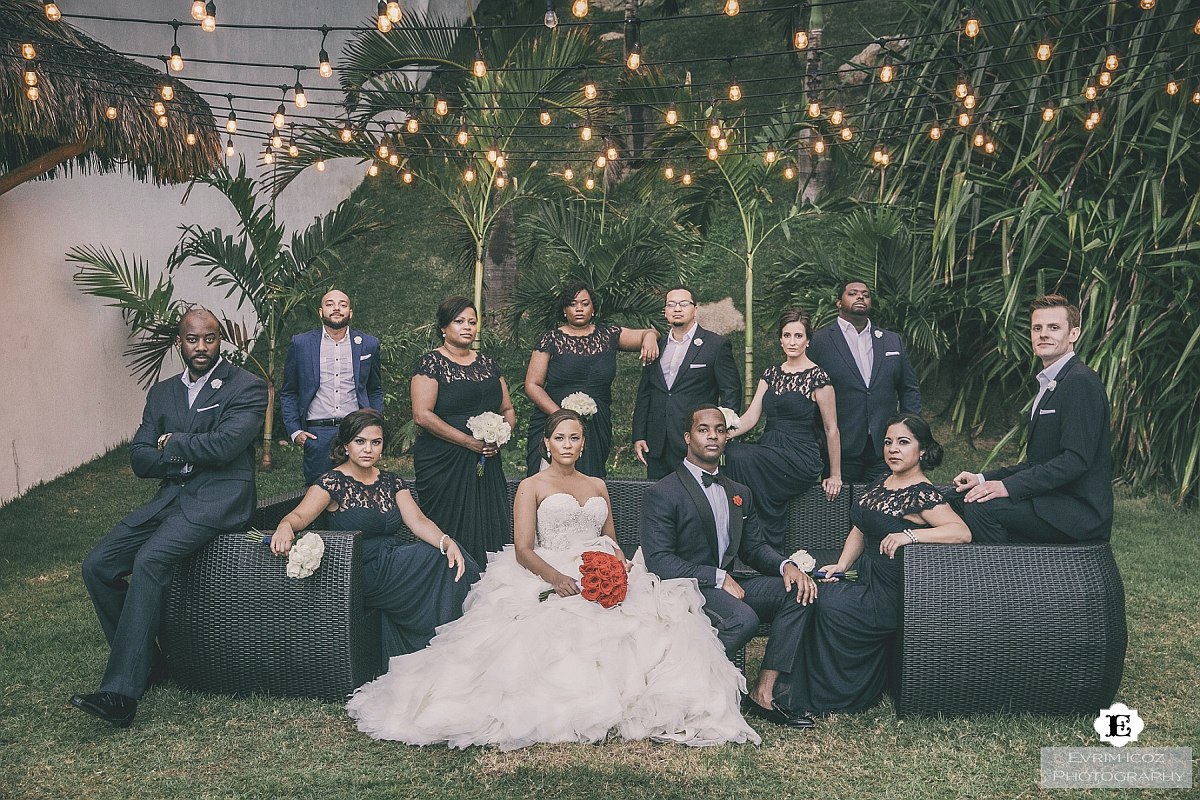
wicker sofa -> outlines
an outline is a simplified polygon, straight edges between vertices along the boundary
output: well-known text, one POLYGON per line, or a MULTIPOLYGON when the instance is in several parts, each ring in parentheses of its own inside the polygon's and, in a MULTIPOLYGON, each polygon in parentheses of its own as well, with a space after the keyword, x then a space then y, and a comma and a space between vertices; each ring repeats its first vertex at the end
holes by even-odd
MULTIPOLYGON (((1126 644, 1123 585, 1108 545, 1026 547, 913 545, 905 548, 904 616, 894 653, 891 690, 898 715, 966 715, 991 712, 1094 713, 1110 703, 1120 683, 1126 644)), ((172 675, 180 685, 204 691, 239 694, 260 692, 338 701, 384 669, 380 653, 378 613, 363 607, 357 532, 321 532, 327 547, 322 566, 310 579, 287 579, 283 562, 237 533, 223 534, 180 566, 171 589, 159 638, 172 675)), ((855 486, 830 503, 816 487, 789 504, 785 549, 807 548, 822 564, 836 557, 849 527, 849 506, 855 486)), ((618 541, 629 556, 636 550, 641 502, 649 481, 611 480, 609 486, 618 541)), ((253 524, 268 530, 298 502, 298 493, 261 502, 253 524)), ((509 482, 510 502, 517 483, 509 482)))

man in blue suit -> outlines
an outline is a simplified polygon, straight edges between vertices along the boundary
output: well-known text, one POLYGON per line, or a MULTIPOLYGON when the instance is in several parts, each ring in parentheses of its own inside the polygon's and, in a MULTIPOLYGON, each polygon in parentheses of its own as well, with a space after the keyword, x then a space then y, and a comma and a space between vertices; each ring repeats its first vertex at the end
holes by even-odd
POLYGON ((143 415, 130 447, 131 466, 138 477, 160 479, 160 488, 152 500, 122 519, 85 558, 82 576, 111 649, 99 692, 72 696, 72 705, 117 727, 128 727, 133 721, 137 705, 149 682, 157 652, 155 641, 163 604, 177 564, 221 532, 241 528, 249 521, 256 504, 254 443, 261 434, 268 394, 264 381, 220 358, 221 333, 218 319, 208 310, 192 309, 181 318, 176 341, 187 370, 150 388, 143 415))
POLYGON ((311 485, 331 467, 329 451, 342 418, 354 411, 368 407, 383 411, 383 397, 378 339, 349 327, 353 314, 348 296, 341 291, 333 290, 323 296, 318 310, 322 324, 321 328, 294 336, 286 358, 284 379, 280 394, 284 424, 293 443, 304 447, 303 472, 306 486, 311 485))
POLYGON ((871 482, 887 470, 881 456, 887 420, 896 412, 921 414, 921 398, 917 378, 899 335, 873 325, 869 318, 872 306, 871 289, 862 281, 848 281, 841 285, 837 302, 838 316, 833 324, 814 332, 808 354, 829 376, 836 393, 837 421, 841 437, 841 457, 842 478, 847 483, 871 482))

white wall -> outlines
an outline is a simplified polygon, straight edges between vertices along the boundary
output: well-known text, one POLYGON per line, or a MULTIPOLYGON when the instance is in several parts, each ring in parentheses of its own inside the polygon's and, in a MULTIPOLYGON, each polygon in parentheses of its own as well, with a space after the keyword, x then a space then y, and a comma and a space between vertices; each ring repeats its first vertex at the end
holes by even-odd
MULTIPOLYGON (((118 174, 65 177, 27 183, 0 197, 0 315, 7 333, 0 339, 0 505, 108 450, 131 437, 140 418, 145 395, 130 375, 123 352, 130 339, 119 312, 75 289, 64 253, 74 245, 92 244, 142 257, 160 269, 179 238, 178 225, 188 223, 234 230, 236 219, 219 193, 198 187, 181 206, 186 186, 158 187, 118 174)), ((300 25, 358 25, 368 17, 375 3, 364 1, 223 0, 218 5, 218 30, 211 34, 182 28, 179 42, 185 58, 315 64, 321 36, 313 32, 236 31, 220 23, 285 21, 300 25)), ((72 0, 63 19, 121 52, 165 53, 171 48, 170 28, 75 19, 70 14, 163 18, 172 15, 189 22, 187 0, 150 4, 133 0, 72 0)), ((351 193, 363 177, 363 167, 353 162, 330 162, 326 173, 306 172, 281 195, 276 209, 289 228, 302 228, 351 193)), ((291 85, 296 72, 189 63, 180 77, 185 82, 196 77, 291 85)), ((261 95, 262 102, 235 101, 242 126, 267 131, 263 118, 246 113, 251 107, 270 112, 279 104, 278 92, 193 82, 192 87, 205 92, 261 95)), ((204 285, 200 270, 176 274, 176 296, 232 312, 229 302, 204 285)), ((302 79, 310 100, 339 99, 335 77, 325 81, 310 69, 302 79)), ((407 0, 404 7, 462 16, 465 4, 448 0, 407 0)), ((236 140, 239 153, 259 154, 262 138, 236 140)), ((344 34, 331 34, 326 46, 336 66, 344 34)), ((222 124, 227 110, 223 97, 206 97, 222 124)), ((299 112, 290 105, 289 112, 331 115, 329 109, 313 107, 299 112)), ((176 374, 180 368, 177 356, 169 361, 164 374, 176 374)))

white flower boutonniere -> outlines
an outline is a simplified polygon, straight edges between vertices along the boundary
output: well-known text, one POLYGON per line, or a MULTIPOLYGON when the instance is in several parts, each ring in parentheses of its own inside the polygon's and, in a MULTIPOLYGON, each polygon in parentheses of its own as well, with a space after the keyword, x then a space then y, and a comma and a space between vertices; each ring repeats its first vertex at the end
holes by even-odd
POLYGON ((698 347, 702 346, 703 344, 703 340, 699 338, 695 338, 694 340, 693 338, 693 344, 698 347))
POLYGON ((362 337, 360 336, 355 336, 353 342, 354 340, 354 344, 362 345, 362 337))
POLYGON ((874 334, 875 338, 879 339, 882 338, 883 332, 883 331, 879 329, 875 329, 874 334))
POLYGON ((215 379, 210 382, 210 386, 215 390, 220 389, 224 382, 220 379, 215 379))
POLYGON ((1051 392, 1055 391, 1057 384, 1057 380, 1051 380, 1047 386, 1047 391, 1051 392))

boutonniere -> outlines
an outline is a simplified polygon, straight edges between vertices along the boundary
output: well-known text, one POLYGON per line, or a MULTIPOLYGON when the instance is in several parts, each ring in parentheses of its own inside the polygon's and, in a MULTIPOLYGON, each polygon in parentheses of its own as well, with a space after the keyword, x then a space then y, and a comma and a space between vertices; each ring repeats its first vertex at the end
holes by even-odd
POLYGON ((697 346, 698 347, 703 345, 703 340, 699 338, 695 338, 694 340, 693 338, 693 345, 697 346))
POLYGON ((215 390, 220 389, 224 382, 220 379, 215 379, 210 382, 210 386, 215 390))
POLYGON ((882 338, 883 332, 883 331, 879 329, 875 329, 874 334, 875 338, 879 339, 882 338))
POLYGON ((1052 379, 1047 386, 1047 391, 1051 392, 1055 391, 1057 385, 1057 381, 1052 379))
POLYGON ((362 337, 360 336, 355 336, 353 340, 354 344, 361 345, 362 343, 362 337))
POLYGON ((732 496, 732 501, 736 507, 741 507, 743 503, 742 497, 740 495, 736 494, 732 496))

